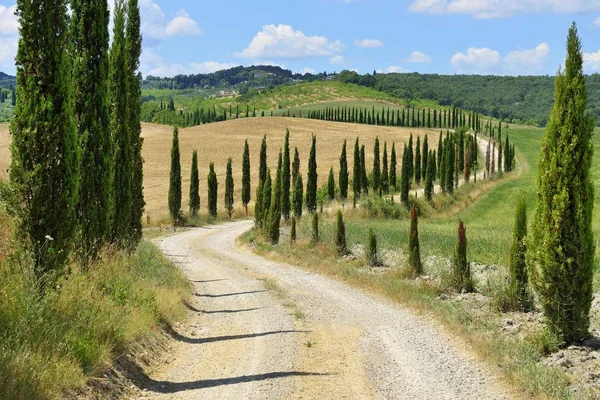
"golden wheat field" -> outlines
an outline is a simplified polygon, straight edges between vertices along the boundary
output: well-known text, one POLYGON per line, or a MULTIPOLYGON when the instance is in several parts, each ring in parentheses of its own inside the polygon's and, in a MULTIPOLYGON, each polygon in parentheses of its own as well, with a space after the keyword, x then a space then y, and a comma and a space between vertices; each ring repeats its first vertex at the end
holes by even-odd
MULTIPOLYGON (((378 136, 381 142, 381 152, 383 152, 383 142, 388 142, 388 158, 392 142, 396 143, 399 163, 402 152, 402 146, 411 132, 416 135, 433 134, 430 145, 437 145, 437 131, 340 123, 306 119, 277 117, 279 118, 253 118, 233 120, 184 129, 180 129, 180 144, 183 186, 182 209, 187 212, 187 204, 192 152, 194 148, 198 151, 200 178, 201 209, 205 213, 207 196, 206 179, 210 162, 214 161, 219 183, 219 209, 223 204, 225 170, 228 157, 232 157, 234 177, 236 206, 241 206, 241 169, 244 141, 248 139, 251 157, 252 198, 255 194, 255 186, 257 182, 259 153, 262 136, 267 135, 269 168, 276 168, 279 151, 283 146, 286 129, 290 130, 291 158, 295 147, 298 147, 301 163, 301 170, 305 178, 312 134, 317 135, 317 159, 319 178, 319 185, 326 183, 330 167, 334 168, 337 183, 337 173, 339 169, 339 156, 344 139, 348 140, 347 155, 350 171, 352 171, 354 142, 357 135, 366 148, 366 163, 368 168, 372 167, 374 139, 378 136)), ((167 204, 172 136, 173 127, 150 124, 143 124, 144 183, 146 206, 146 213, 154 222, 163 219, 168 215, 167 204)), ((0 124, 0 158, 1 178, 7 178, 6 171, 10 163, 8 124, 0 124)))

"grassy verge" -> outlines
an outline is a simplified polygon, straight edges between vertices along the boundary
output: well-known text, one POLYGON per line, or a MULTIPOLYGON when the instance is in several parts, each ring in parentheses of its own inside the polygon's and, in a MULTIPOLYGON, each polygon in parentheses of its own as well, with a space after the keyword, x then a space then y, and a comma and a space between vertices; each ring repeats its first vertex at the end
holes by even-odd
POLYGON ((0 282, 0 397, 14 399, 37 399, 62 398, 73 391, 83 387, 88 379, 98 375, 108 367, 114 358, 127 352, 131 344, 151 334, 165 321, 170 323, 186 315, 181 301, 190 294, 189 284, 180 271, 165 259, 155 246, 144 240, 132 255, 105 251, 103 258, 84 273, 77 265, 72 265, 72 273, 60 282, 59 289, 40 298, 31 277, 30 265, 26 257, 13 252, 9 262, 7 254, 10 225, 6 216, 0 213, 0 282))

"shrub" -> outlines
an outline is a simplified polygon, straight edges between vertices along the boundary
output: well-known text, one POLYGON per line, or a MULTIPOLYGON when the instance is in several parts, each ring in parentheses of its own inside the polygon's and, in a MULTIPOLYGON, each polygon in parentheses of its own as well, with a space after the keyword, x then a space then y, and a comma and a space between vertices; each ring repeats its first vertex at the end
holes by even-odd
POLYGON ((336 246, 339 256, 341 257, 347 254, 347 248, 346 237, 345 224, 344 224, 342 212, 338 209, 337 218, 336 246))
POLYGON ((415 204, 413 204, 411 210, 411 219, 409 241, 409 263, 415 275, 419 275, 422 274, 422 265, 420 255, 420 250, 418 232, 418 219, 417 208, 415 204))
POLYGON ((369 231, 368 240, 367 253, 366 251, 367 262, 370 266, 374 267, 378 265, 377 240, 372 228, 369 231))
POLYGON ((526 261, 526 245, 525 241, 527 233, 527 203, 526 198, 522 197, 518 200, 513 235, 513 242, 511 248, 509 270, 510 274, 509 289, 511 300, 510 310, 526 312, 530 310, 532 305, 532 299, 528 284, 528 275, 526 261))
POLYGON ((313 244, 317 244, 318 243, 320 239, 319 234, 319 220, 318 213, 314 212, 316 213, 313 213, 312 222, 312 238, 313 244))
POLYGON ((291 244, 295 243, 297 238, 296 225, 296 218, 294 215, 291 220, 290 242, 291 244))
POLYGON ((463 222, 459 221, 457 237, 458 235, 458 241, 453 258, 453 285, 456 290, 460 292, 472 292, 474 288, 473 280, 471 274, 470 265, 467 259, 467 245, 466 230, 463 222))

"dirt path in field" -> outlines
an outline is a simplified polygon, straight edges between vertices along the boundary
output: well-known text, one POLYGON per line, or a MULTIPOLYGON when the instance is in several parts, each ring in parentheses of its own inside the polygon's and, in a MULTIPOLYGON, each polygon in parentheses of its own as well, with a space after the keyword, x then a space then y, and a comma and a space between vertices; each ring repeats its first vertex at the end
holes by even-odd
POLYGON ((189 307, 191 318, 172 332, 174 346, 168 362, 146 372, 148 376, 135 398, 203 399, 496 399, 510 397, 501 384, 480 366, 458 342, 442 332, 437 323, 382 299, 364 293, 341 282, 287 265, 271 262, 235 245, 236 238, 253 226, 252 220, 190 230, 157 241, 166 255, 177 262, 194 284, 196 293, 189 307))

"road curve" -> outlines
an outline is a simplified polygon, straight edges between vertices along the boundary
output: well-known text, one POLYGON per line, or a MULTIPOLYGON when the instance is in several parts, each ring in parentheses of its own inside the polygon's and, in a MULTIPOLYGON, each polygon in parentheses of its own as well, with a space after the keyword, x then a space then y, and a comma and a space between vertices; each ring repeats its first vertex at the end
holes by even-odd
POLYGON ((253 221, 241 221, 190 230, 156 241, 164 253, 179 265, 194 284, 196 293, 190 307, 190 318, 173 332, 173 350, 167 361, 150 371, 136 398, 207 399, 371 399, 502 399, 511 397, 505 387, 479 364, 458 342, 444 333, 436 322, 338 281, 290 266, 266 260, 235 244, 236 238, 252 227, 253 221))

